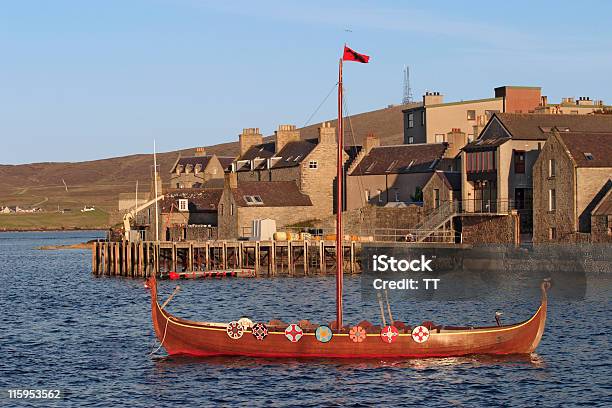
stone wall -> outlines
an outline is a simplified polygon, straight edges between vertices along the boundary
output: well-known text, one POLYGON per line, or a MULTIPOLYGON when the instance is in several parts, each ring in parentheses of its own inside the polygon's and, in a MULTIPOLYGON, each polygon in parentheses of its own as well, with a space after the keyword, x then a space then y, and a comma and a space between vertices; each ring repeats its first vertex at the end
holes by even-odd
MULTIPOLYGON (((435 209, 435 197, 434 190, 439 190, 439 205, 443 205, 445 203, 453 200, 454 196, 453 192, 438 174, 434 173, 433 175, 423 188, 423 209, 426 215, 435 209)), ((457 197, 461 197, 460 192, 457 192, 457 197)))
MULTIPOLYGON (((423 214, 423 210, 421 206, 411 205, 403 208, 393 208, 373 206, 366 206, 361 208, 345 211, 343 214, 343 229, 345 234, 366 235, 371 235, 373 229, 382 229, 386 228, 401 229, 408 229, 413 228, 422 220, 423 214)), ((335 231, 336 221, 335 216, 330 216, 312 223, 313 227, 322 229, 327 232, 333 233, 335 231)))
POLYGON ((470 244, 518 244, 520 241, 520 233, 519 229, 520 221, 518 214, 510 214, 512 215, 494 216, 466 216, 458 217, 461 227, 463 243, 470 244))
POLYGON ((575 175, 573 163, 567 155, 564 148, 555 136, 551 136, 542 149, 533 167, 533 243, 551 242, 549 236, 551 228, 556 228, 557 239, 551 241, 562 242, 569 242, 573 240, 571 236, 576 232, 576 222, 574 202, 574 191, 575 175), (556 197, 556 208, 553 212, 549 210, 549 189, 554 189, 556 197), (549 159, 555 159, 555 173, 554 177, 549 177, 549 159))
POLYGON ((611 231, 612 225, 612 216, 606 215, 601 215, 597 216, 591 216, 591 242, 596 243, 612 243, 612 235, 611 231))

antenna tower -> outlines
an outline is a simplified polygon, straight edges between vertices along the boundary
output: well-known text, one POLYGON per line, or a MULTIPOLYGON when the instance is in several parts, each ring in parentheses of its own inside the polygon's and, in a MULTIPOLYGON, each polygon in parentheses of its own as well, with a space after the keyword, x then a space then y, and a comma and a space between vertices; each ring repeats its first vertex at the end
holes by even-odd
POLYGON ((413 102, 412 91, 410 85, 410 73, 409 66, 405 66, 404 69, 404 74, 403 95, 402 104, 408 104, 413 102))

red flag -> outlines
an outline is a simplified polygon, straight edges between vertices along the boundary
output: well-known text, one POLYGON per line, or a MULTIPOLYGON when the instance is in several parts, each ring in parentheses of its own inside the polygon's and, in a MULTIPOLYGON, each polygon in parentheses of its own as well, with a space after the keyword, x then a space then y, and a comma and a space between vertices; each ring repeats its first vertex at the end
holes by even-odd
POLYGON ((358 53, 347 46, 345 45, 342 59, 345 61, 354 61, 362 63, 368 63, 370 58, 369 56, 362 54, 358 53))

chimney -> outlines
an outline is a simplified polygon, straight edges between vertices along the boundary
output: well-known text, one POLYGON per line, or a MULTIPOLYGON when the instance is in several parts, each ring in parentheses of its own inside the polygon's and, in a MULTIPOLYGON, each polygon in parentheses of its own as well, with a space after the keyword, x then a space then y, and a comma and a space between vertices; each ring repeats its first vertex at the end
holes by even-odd
POLYGON ((199 157, 204 156, 206 155, 206 151, 204 147, 199 147, 195 149, 195 156, 199 157))
POLYGON ((548 105, 548 100, 546 95, 542 95, 541 98, 540 106, 545 107, 548 105))
POLYGON ((286 144, 300 140, 300 131, 296 129, 296 125, 279 125, 278 129, 275 133, 275 154, 277 154, 284 148, 286 144))
POLYGON ((423 96, 423 105, 425 106, 438 104, 442 104, 443 102, 443 95, 442 95, 438 92, 426 92, 423 96))
POLYGON ((367 155, 370 152, 372 148, 381 146, 380 145, 380 141, 378 137, 373 133, 369 133, 364 140, 363 150, 364 150, 367 155))
POLYGON ((259 128, 244 128, 242 133, 239 136, 240 156, 244 155, 252 146, 258 145, 263 143, 263 138, 259 131, 259 128))
POLYGON ((236 172, 225 173, 225 178, 224 182, 225 186, 226 187, 230 189, 235 189, 238 187, 238 183, 237 174, 236 172))
POLYGON ((336 128, 332 127, 330 122, 323 122, 321 126, 318 130, 319 131, 318 142, 320 144, 336 144, 336 128))

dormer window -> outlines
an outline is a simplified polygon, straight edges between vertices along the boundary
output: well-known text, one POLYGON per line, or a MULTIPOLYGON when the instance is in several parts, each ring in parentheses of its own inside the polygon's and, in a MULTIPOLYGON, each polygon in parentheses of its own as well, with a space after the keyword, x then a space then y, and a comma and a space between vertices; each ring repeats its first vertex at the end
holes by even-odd
POLYGON ((185 168, 185 173, 189 173, 193 170, 193 166, 190 164, 188 164, 185 168))
POLYGON ((294 157, 292 156, 288 156, 290 157, 287 157, 286 161, 288 162, 292 160, 291 159, 294 157))
POLYGON ((293 161, 296 162, 300 160, 301 156, 302 155, 299 155, 295 157, 293 161))
POLYGON ((243 196, 244 199, 248 206, 249 205, 263 205, 263 201, 259 195, 246 195, 248 196, 243 196))
POLYGON ((394 160, 389 166, 386 170, 386 172, 391 172, 396 165, 397 165, 398 161, 399 160, 394 160))
POLYGON ((194 173, 197 174, 202 170, 202 165, 200 164, 196 164, 195 168, 194 169, 194 173))
POLYGON ((178 205, 179 211, 184 211, 182 212, 189 211, 188 206, 188 200, 186 199, 179 199, 178 201, 178 205))
POLYGON ((183 168, 183 166, 181 165, 177 165, 176 170, 176 174, 180 174, 182 172, 183 168))
POLYGON ((375 165, 376 165, 376 161, 373 162, 366 168, 365 173, 367 173, 371 172, 375 165))
POLYGON ((594 159, 593 155, 591 153, 585 152, 584 155, 586 159, 586 160, 590 161, 594 159))

